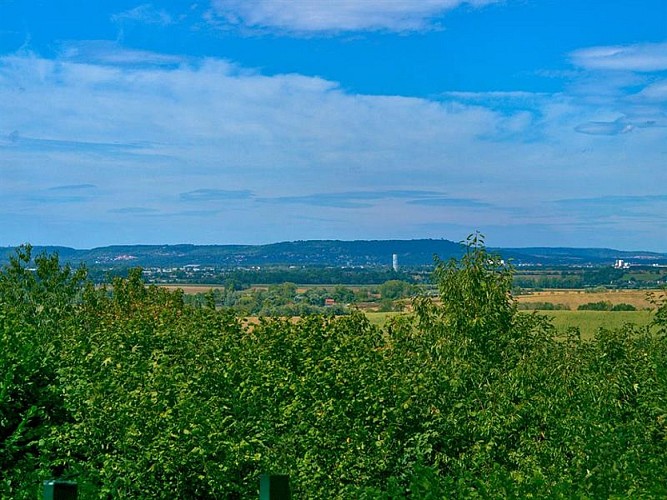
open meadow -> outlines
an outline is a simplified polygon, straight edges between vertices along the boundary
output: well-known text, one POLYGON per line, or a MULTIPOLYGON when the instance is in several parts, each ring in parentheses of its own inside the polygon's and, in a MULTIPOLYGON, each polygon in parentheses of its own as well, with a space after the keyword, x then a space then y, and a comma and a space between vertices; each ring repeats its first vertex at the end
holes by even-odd
MULTIPOLYGON (((537 311, 538 313, 549 317, 559 333, 565 334, 568 328, 573 327, 579 328, 583 340, 593 338, 595 334, 600 328, 611 329, 619 328, 628 323, 640 326, 646 326, 650 323, 654 312, 645 310, 637 311, 584 311, 558 310, 556 311, 537 311)), ((392 317, 402 313, 392 312, 365 312, 366 315, 371 323, 382 328, 392 317)), ((531 314, 533 311, 521 311, 520 314, 531 314)))
MULTIPOLYGON (((538 310, 539 313, 550 317, 558 332, 563 334, 569 327, 578 327, 584 339, 592 338, 600 328, 612 329, 621 327, 625 324, 630 323, 640 326, 645 326, 649 324, 653 316, 652 310, 655 306, 649 301, 650 294, 659 295, 661 290, 612 290, 602 291, 554 289, 531 292, 515 296, 518 304, 553 304, 557 310, 538 310), (637 311, 611 311, 577 310, 579 306, 586 304, 604 302, 612 305, 627 304, 635 307, 637 311)), ((372 324, 383 327, 390 318, 402 313, 377 311, 378 303, 369 304, 361 303, 356 306, 362 309, 372 324)), ((171 290, 180 289, 187 294, 198 294, 217 289, 224 289, 219 285, 203 285, 185 284, 183 285, 162 285, 161 287, 171 290)), ((303 293, 314 286, 297 285, 297 292, 303 293)), ((256 323, 258 318, 253 315, 246 318, 248 324, 256 323)), ((363 286, 353 285, 357 290, 363 286)), ((522 311, 524 315, 532 311, 522 311)), ((407 304, 406 311, 411 308, 407 304)), ((260 286, 252 288, 263 288, 260 286)))
MULTIPOLYGON (((592 338, 600 328, 611 329, 619 328, 628 323, 646 327, 652 320, 654 307, 648 299, 650 293, 645 290, 617 290, 591 292, 580 290, 547 290, 516 296, 518 303, 550 303, 564 306, 564 310, 542 310, 537 312, 551 318, 554 325, 559 333, 564 333, 569 327, 578 327, 584 339, 592 338), (637 311, 610 311, 576 310, 580 305, 598 302, 607 302, 613 305, 628 304, 635 307, 637 311)), ((373 325, 383 326, 390 318, 400 313, 393 312, 381 312, 369 311, 365 313, 373 325)), ((660 295, 659 289, 650 292, 660 295)), ((532 311, 522 311, 523 314, 531 314, 532 311)))
POLYGON ((643 327, 649 325, 653 316, 653 312, 648 310, 632 311, 575 311, 561 310, 559 311, 539 311, 540 313, 552 318, 552 322, 559 333, 565 333, 569 327, 575 327, 579 328, 583 339, 591 339, 600 328, 608 329, 609 330, 619 328, 628 323, 643 327))
POLYGON ((654 308, 648 299, 650 293, 660 293, 660 290, 606 290, 602 291, 576 290, 566 290, 556 289, 531 292, 519 295, 515 297, 519 303, 551 303, 555 305, 561 304, 574 311, 581 305, 589 303, 602 302, 608 302, 613 305, 622 304, 629 304, 639 309, 654 308))
POLYGON ((619 328, 628 323, 646 327, 652 321, 654 305, 650 301, 651 294, 658 297, 662 292, 658 290, 617 290, 599 291, 577 290, 544 290, 516 296, 517 301, 521 304, 549 303, 563 306, 565 310, 544 310, 539 312, 551 318, 554 325, 559 332, 564 332, 571 327, 578 327, 583 339, 592 338, 600 328, 611 329, 619 328), (605 302, 615 306, 622 304, 627 304, 635 307, 637 311, 611 311, 577 310, 581 305, 605 302))

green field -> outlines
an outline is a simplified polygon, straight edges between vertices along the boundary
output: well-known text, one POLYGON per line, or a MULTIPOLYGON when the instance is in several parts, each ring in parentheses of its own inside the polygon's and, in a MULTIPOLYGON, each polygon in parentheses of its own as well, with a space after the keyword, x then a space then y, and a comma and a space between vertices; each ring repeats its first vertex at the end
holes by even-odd
POLYGON ((377 312, 373 311, 371 312, 365 312, 366 315, 371 323, 377 326, 381 327, 385 325, 389 318, 401 314, 397 312, 377 312))
POLYGON ((553 318, 553 323, 559 332, 564 332, 569 327, 575 326, 579 328, 583 338, 592 338, 600 328, 613 329, 621 327, 627 323, 631 323, 641 326, 645 326, 649 324, 653 316, 653 311, 571 311, 564 310, 560 311, 543 311, 542 313, 547 316, 553 318))
MULTIPOLYGON (((540 311, 539 313, 547 316, 553 318, 553 323, 559 332, 565 332, 568 327, 574 326, 579 328, 583 338, 592 338, 598 330, 600 328, 614 329, 622 326, 627 323, 631 323, 642 326, 648 325, 652 319, 653 313, 649 311, 578 311, 562 310, 560 311, 540 311)), ((372 324, 382 326, 387 322, 390 317, 395 316, 400 313, 390 312, 367 312, 366 314, 372 324)), ((524 314, 530 314, 527 310, 524 314)))

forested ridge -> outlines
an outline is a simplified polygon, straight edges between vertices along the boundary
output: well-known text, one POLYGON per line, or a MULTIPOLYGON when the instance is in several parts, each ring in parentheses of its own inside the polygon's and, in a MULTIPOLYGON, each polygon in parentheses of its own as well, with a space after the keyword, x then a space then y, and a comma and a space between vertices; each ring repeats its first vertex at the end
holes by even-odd
MULTIPOLYGON (((227 269, 241 269, 254 266, 303 266, 307 268, 338 267, 370 267, 391 268, 393 254, 397 255, 400 266, 431 266, 434 254, 444 258, 459 258, 465 253, 465 245, 445 239, 414 239, 410 240, 360 240, 352 241, 330 240, 307 240, 255 245, 201 245, 187 244, 165 245, 116 245, 86 249, 53 246, 35 247, 37 253, 58 253, 61 261, 75 265, 100 266, 106 269, 126 269, 130 267, 180 267, 190 265, 210 266, 227 269)), ((558 248, 536 247, 532 248, 497 248, 492 250, 504 259, 525 264, 551 266, 610 266, 617 258, 643 265, 667 264, 667 254, 647 251, 629 251, 601 248, 558 248)), ((6 264, 14 252, 14 247, 0 247, 0 264, 6 264)))
POLYGON ((256 498, 260 473, 288 473, 295 498, 398 498, 553 497, 557 498, 662 497, 667 496, 667 303, 658 296, 652 326, 599 331, 593 341, 582 341, 575 328, 559 338, 547 315, 519 313, 510 293, 514 271, 472 236, 461 258, 437 262, 434 274, 442 302, 415 298, 413 314, 394 317, 383 329, 370 324, 361 312, 341 317, 308 316, 296 321, 266 318, 253 325, 212 303, 187 305, 181 292, 145 285, 139 269, 103 288, 90 283, 84 270, 61 265, 56 255, 38 255, 33 268, 30 246, 19 249, 0 273, 0 497, 35 498, 42 480, 55 477, 77 480, 82 498, 256 498))
MULTIPOLYGON (((191 244, 169 245, 116 245, 83 250, 64 247, 37 247, 38 252, 58 253, 62 260, 72 264, 103 265, 114 268, 143 267, 164 267, 192 265, 211 266, 226 268, 242 268, 246 266, 265 266, 286 265, 309 266, 392 266, 392 254, 396 253, 403 265, 430 265, 434 254, 449 257, 459 257, 465 249, 462 244, 443 239, 418 239, 414 240, 365 240, 351 241, 329 240, 313 240, 284 242, 260 245, 195 245, 191 244)), ((0 247, 0 263, 4 263, 14 252, 14 248, 0 247)))

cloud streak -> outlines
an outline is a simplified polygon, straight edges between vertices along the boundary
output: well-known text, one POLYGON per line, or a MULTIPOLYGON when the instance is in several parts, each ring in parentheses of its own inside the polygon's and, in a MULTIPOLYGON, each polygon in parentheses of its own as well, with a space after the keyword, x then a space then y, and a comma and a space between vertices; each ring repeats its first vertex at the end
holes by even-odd
POLYGON ((48 189, 51 191, 55 191, 59 192, 68 191, 82 191, 87 190, 96 189, 97 186, 90 184, 75 184, 73 185, 69 185, 55 186, 48 189))
POLYGON ((149 208, 141 207, 123 207, 121 208, 110 209, 109 213, 115 214, 128 215, 148 215, 153 214, 159 212, 158 210, 149 208))
POLYGON ((591 135, 605 135, 610 136, 629 133, 635 128, 630 124, 621 119, 610 122, 587 122, 576 126, 575 130, 581 133, 591 135))
POLYGON ((602 206, 629 206, 646 205, 656 203, 667 203, 667 194, 661 195, 614 195, 589 198, 581 198, 556 200, 555 203, 562 206, 577 206, 581 207, 602 206))
POLYGON ((174 22, 171 15, 164 10, 160 9, 157 9, 150 4, 143 4, 134 8, 112 15, 111 20, 118 23, 131 22, 138 22, 146 24, 152 24, 162 26, 168 26, 174 22))
POLYGON ((101 64, 111 66, 158 66, 173 67, 187 62, 186 58, 179 56, 157 53, 149 51, 123 48, 117 41, 101 40, 81 40, 64 42, 60 44, 60 56, 63 60, 87 64, 101 64))
POLYGON ((621 46, 600 46, 581 49, 575 51, 570 54, 571 59, 574 64, 586 69, 599 70, 648 72, 667 71, 667 42, 662 43, 651 43, 621 46))
POLYGON ((224 201, 235 200, 247 200, 253 197, 253 193, 249 190, 232 190, 210 189, 198 189, 189 192, 181 193, 180 198, 182 201, 191 202, 224 201))
POLYGON ((494 206, 489 203, 477 200, 464 198, 444 198, 441 197, 437 198, 430 198, 411 200, 407 203, 415 205, 438 207, 474 208, 491 208, 494 206))
POLYGON ((437 19, 446 12, 464 5, 479 7, 497 2, 500 0, 421 0, 417 2, 410 0, 376 0, 354 1, 311 0, 296 2, 287 0, 213 0, 213 11, 218 20, 228 26, 243 26, 251 28, 265 28, 288 32, 306 34, 363 31, 418 31, 434 27, 437 19))
POLYGON ((408 190, 380 190, 378 191, 342 192, 332 193, 320 193, 308 195, 270 198, 258 198, 257 201, 261 203, 265 203, 285 205, 305 205, 351 209, 368 208, 375 206, 373 202, 377 202, 383 200, 403 200, 407 199, 409 204, 416 198, 439 196, 443 193, 432 191, 408 190))

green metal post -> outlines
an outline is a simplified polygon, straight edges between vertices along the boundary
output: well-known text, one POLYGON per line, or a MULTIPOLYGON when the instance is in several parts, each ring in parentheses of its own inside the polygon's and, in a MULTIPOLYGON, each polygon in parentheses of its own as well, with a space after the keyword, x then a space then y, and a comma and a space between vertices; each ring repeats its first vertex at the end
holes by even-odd
POLYGON ((43 481, 43 500, 76 500, 78 494, 77 487, 77 483, 73 481, 51 480, 43 481))
POLYGON ((263 474, 260 478, 260 491, 259 500, 291 500, 291 494, 288 475, 277 475, 263 474))

